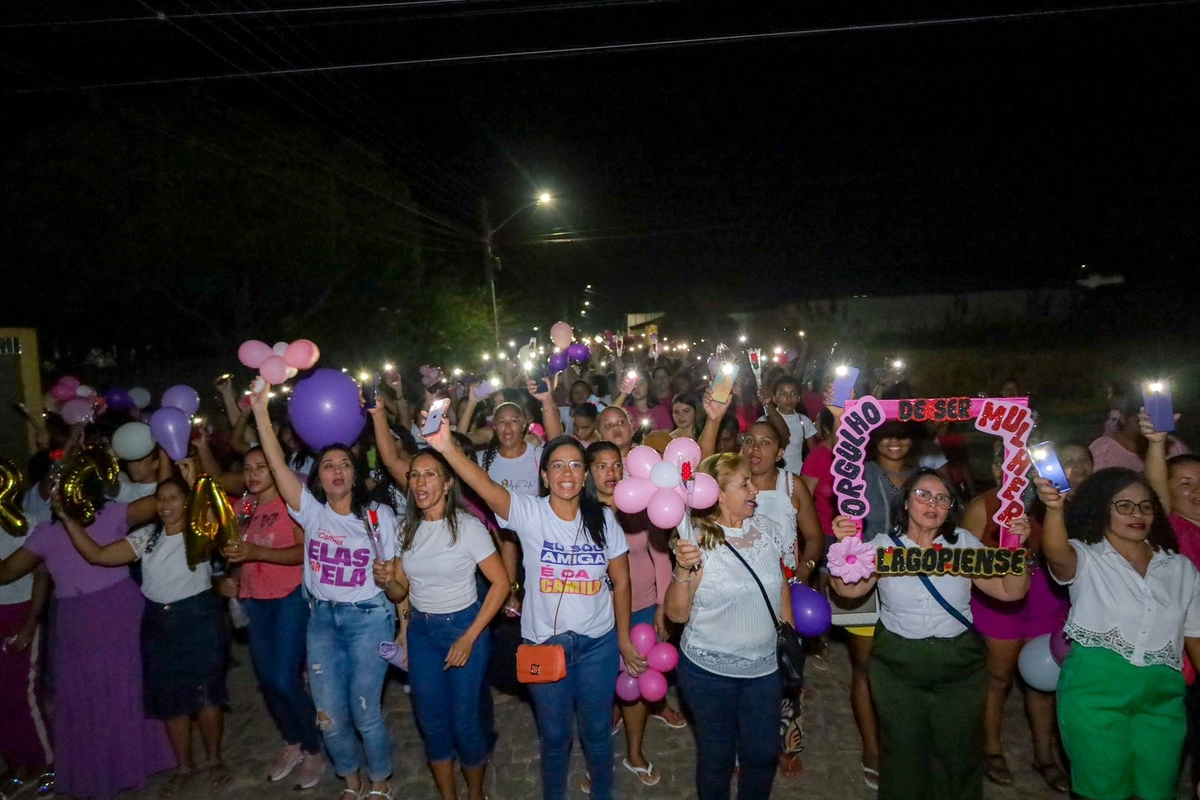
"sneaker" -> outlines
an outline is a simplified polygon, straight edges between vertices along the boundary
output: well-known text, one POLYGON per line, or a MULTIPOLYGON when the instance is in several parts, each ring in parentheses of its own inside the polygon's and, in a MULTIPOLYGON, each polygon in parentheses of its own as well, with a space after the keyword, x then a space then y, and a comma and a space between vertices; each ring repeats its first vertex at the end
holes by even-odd
POLYGON ((298 782, 296 788, 302 790, 313 788, 319 783, 325 768, 325 760, 321 753, 304 753, 297 774, 298 782))
POLYGON ((270 781, 277 782, 286 778, 303 759, 304 755, 299 744, 288 744, 280 752, 270 770, 269 775, 270 781))

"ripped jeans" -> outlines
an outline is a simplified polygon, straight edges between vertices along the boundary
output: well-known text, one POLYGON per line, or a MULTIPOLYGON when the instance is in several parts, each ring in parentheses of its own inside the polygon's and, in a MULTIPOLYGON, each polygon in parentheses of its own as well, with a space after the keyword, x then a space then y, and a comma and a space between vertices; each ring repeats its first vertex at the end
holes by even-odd
POLYGON ((391 742, 381 710, 382 691, 389 664, 378 654, 381 642, 393 640, 395 635, 395 612, 393 604, 381 593, 371 600, 357 603, 337 603, 309 598, 311 613, 307 630, 308 675, 320 731, 338 777, 345 777, 358 772, 365 755, 367 778, 372 781, 384 781, 392 773, 391 742))

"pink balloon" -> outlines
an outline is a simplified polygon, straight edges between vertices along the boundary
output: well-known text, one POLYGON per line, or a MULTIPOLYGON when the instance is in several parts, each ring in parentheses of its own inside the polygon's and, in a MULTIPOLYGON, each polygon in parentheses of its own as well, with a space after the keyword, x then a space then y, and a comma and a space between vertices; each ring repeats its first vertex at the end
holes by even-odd
POLYGON ((619 482, 614 490, 614 502, 618 509, 626 513, 634 514, 644 511, 652 496, 658 489, 647 479, 635 477, 626 477, 619 482))
POLYGON ((60 382, 53 387, 50 394, 56 400, 60 402, 65 402, 76 398, 76 387, 65 384, 60 382))
POLYGON ((281 342, 276 342, 272 348, 273 354, 282 357, 284 357, 289 345, 287 342, 279 341, 281 342))
POLYGON ((657 642, 657 634, 653 626, 647 623, 641 623, 633 626, 630 632, 630 637, 631 641, 640 654, 645 656, 657 642))
POLYGON ((71 387, 73 389, 81 385, 80 379, 66 374, 59 379, 58 383, 71 387))
POLYGON ((316 344, 306 339, 298 339, 290 344, 287 348, 284 357, 288 365, 299 370, 311 369, 319 361, 320 351, 316 344))
POLYGON ((663 461, 678 466, 686 462, 691 464, 694 470, 701 460, 701 451, 699 445, 692 439, 685 437, 680 437, 671 441, 666 448, 662 457, 663 461))
POLYGON ((668 530, 673 529, 682 522, 685 512, 685 501, 672 489, 658 489, 652 496, 648 505, 647 510, 650 521, 657 527, 668 530))
POLYGON ((271 347, 261 340, 247 340, 238 347, 238 359, 245 366, 252 369, 258 369, 267 358, 273 354, 271 347))
POLYGON ((657 451, 650 447, 642 445, 633 448, 624 460, 624 469, 627 474, 640 478, 649 479, 651 470, 655 464, 660 463, 662 459, 657 451))
POLYGON ((80 398, 76 397, 65 402, 62 407, 61 415, 66 424, 73 425, 84 423, 90 423, 94 418, 92 401, 87 398, 80 398))
POLYGON ((617 696, 622 700, 626 702, 635 702, 640 698, 641 694, 639 682, 638 678, 631 676, 625 672, 620 672, 617 678, 615 690, 617 696))
POLYGON ((566 350, 569 346, 573 338, 573 329, 569 324, 560 321, 556 323, 551 327, 550 334, 551 339, 555 345, 561 350, 566 350))
POLYGON ((259 368, 260 375, 269 383, 275 385, 284 383, 288 377, 287 372, 288 366, 283 357, 276 355, 271 355, 263 361, 259 368))
POLYGON ((719 498, 720 489, 716 480, 706 473, 698 472, 694 476, 694 482, 688 505, 693 508, 702 509, 711 507, 716 504, 719 498))
POLYGON ((637 682, 642 698, 648 702, 656 702, 664 698, 667 692, 667 682, 665 676, 659 671, 652 669, 648 669, 637 678, 637 682))
POLYGON ((676 648, 668 642, 662 642, 654 645, 646 655, 649 667, 663 673, 671 671, 677 666, 679 657, 676 648))

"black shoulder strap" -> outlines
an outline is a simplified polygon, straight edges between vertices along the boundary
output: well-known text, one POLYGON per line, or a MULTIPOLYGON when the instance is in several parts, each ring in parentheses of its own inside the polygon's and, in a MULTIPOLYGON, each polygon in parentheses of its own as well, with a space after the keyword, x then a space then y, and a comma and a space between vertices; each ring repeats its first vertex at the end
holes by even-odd
MULTIPOLYGON (((940 606, 953 618, 961 624, 968 630, 974 630, 974 625, 939 593, 926 575, 920 573, 919 578, 926 589, 940 606)), ((897 547, 904 547, 901 541, 894 533, 889 533, 890 537, 897 547)))
POLYGON ((761 592, 773 622, 775 629, 779 630, 781 626, 779 621, 774 611, 764 587, 754 570, 748 564, 745 560, 729 542, 725 540, 724 544, 750 573, 761 592))

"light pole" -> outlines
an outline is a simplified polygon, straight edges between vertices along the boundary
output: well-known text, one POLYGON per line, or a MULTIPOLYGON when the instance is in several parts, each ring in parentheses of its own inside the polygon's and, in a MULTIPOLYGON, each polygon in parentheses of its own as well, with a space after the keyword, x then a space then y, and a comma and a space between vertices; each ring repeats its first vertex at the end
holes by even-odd
POLYGON ((541 192, 533 202, 519 207, 510 214, 497 226, 491 228, 486 198, 483 202, 482 209, 482 217, 485 234, 485 273, 490 286, 493 314, 495 341, 497 349, 499 349, 500 339, 495 283, 495 274, 500 268, 499 258, 493 252, 493 236, 521 213, 529 209, 548 204, 553 200, 553 196, 546 192, 541 192))

